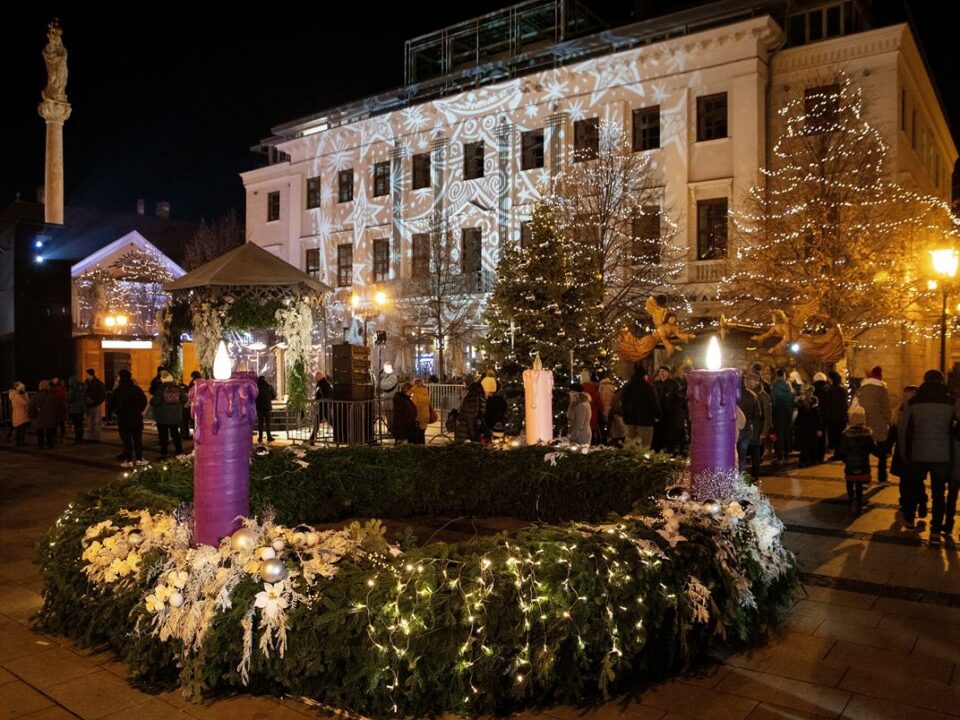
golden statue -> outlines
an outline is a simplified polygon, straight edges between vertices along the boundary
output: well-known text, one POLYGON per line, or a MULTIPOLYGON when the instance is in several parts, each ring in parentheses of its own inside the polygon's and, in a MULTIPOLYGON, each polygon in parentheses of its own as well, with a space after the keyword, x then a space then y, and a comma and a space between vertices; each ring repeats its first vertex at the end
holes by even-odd
POLYGON ((791 318, 782 310, 772 310, 772 325, 763 334, 751 336, 751 340, 760 343, 769 338, 777 338, 778 342, 768 350, 769 354, 780 360, 791 354, 798 357, 823 363, 835 363, 845 356, 844 340, 840 326, 836 325, 829 328, 821 335, 804 334, 803 329, 808 319, 816 313, 817 307, 816 300, 801 304, 794 305, 791 318))
POLYGON ((43 100, 64 103, 68 102, 65 90, 68 76, 67 63, 67 52, 62 41, 62 29, 58 20, 56 19, 48 25, 48 42, 42 51, 48 75, 47 84, 42 93, 43 100))
POLYGON ((665 307, 659 304, 654 297, 648 297, 646 304, 646 309, 653 320, 654 330, 648 335, 639 338, 635 336, 627 329, 622 330, 618 338, 618 349, 620 357, 624 360, 630 362, 638 362, 651 355, 658 345, 662 344, 666 350, 669 356, 681 345, 694 339, 695 335, 683 332, 677 325, 677 317, 665 307))

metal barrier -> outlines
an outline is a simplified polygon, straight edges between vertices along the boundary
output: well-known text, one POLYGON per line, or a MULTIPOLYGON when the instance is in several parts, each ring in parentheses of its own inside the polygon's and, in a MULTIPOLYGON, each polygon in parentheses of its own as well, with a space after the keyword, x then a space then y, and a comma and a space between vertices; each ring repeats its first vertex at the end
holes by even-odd
POLYGON ((371 445, 381 444, 390 437, 385 413, 386 401, 374 400, 343 400, 323 399, 310 402, 302 412, 296 413, 286 409, 283 414, 283 420, 288 439, 296 443, 306 443, 332 446, 362 444, 371 445))
POLYGON ((447 419, 450 411, 459 409, 466 388, 463 383, 429 383, 425 385, 429 390, 431 406, 437 411, 440 423, 438 434, 431 438, 430 442, 440 439, 450 439, 450 434, 446 431, 447 419))

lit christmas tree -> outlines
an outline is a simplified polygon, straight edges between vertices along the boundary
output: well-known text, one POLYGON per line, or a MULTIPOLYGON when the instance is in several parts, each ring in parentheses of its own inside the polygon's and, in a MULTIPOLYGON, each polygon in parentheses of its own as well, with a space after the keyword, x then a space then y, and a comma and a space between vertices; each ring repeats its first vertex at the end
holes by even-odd
POLYGON ((593 280, 581 247, 568 241, 561 228, 556 207, 542 200, 533 210, 531 240, 527 248, 508 245, 503 249, 497 271, 497 280, 485 310, 484 319, 488 329, 484 346, 486 357, 497 364, 499 378, 506 383, 519 383, 523 369, 530 367, 533 355, 538 351, 545 367, 554 371, 558 388, 569 383, 571 349, 574 354, 574 373, 583 367, 599 370, 607 366, 606 334, 601 317, 602 302, 600 285, 593 280))
POLYGON ((847 341, 861 339, 870 329, 895 326, 920 331, 917 302, 928 297, 929 242, 947 242, 957 231, 947 206, 938 199, 913 192, 891 181, 885 162, 888 151, 878 131, 863 119, 861 94, 842 73, 829 84, 807 90, 805 97, 791 102, 780 110, 786 128, 774 146, 774 168, 763 171, 763 183, 751 189, 743 208, 731 214, 738 247, 732 271, 720 284, 721 295, 742 319, 765 322, 772 311, 804 306, 813 310, 804 314, 809 331, 840 325, 847 341))

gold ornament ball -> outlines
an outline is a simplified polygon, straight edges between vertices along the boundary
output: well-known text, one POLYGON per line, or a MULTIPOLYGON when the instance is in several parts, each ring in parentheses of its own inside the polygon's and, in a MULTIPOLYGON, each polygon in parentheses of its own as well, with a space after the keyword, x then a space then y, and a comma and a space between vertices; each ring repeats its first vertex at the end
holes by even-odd
POLYGON ((260 574, 265 583, 275 583, 283 580, 287 573, 287 570, 283 562, 277 558, 270 558, 263 561, 260 566, 260 574))
POLYGON ((244 527, 234 532, 231 537, 231 548, 236 551, 249 551, 253 549, 257 542, 257 535, 255 531, 249 528, 244 527))

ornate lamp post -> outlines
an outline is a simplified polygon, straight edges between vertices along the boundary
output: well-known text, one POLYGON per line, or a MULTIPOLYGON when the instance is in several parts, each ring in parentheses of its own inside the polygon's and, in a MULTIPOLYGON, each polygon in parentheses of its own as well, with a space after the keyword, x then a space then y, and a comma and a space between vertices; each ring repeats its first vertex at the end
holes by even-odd
MULTIPOLYGON (((946 373, 946 314, 949 286, 949 282, 956 277, 960 260, 960 254, 957 250, 949 248, 930 251, 934 271, 941 279, 939 286, 941 290, 942 302, 940 332, 940 369, 942 373, 946 373)), ((938 280, 931 280, 927 286, 932 290, 938 289, 938 280)))

